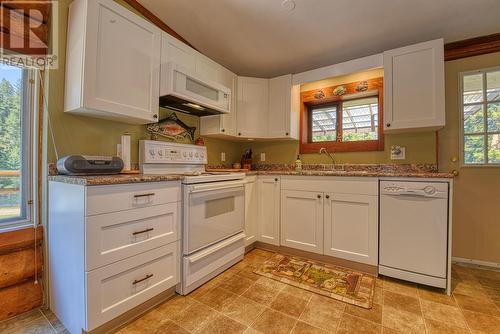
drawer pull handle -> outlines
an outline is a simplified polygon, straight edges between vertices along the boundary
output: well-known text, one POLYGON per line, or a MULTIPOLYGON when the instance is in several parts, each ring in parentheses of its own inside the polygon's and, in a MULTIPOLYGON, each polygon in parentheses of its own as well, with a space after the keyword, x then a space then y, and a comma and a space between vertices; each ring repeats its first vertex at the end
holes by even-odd
POLYGON ((155 229, 153 228, 147 228, 147 229, 140 231, 134 232, 132 233, 134 236, 137 235, 153 231, 155 229))
POLYGON ((145 197, 153 196, 156 194, 154 193, 147 193, 145 194, 138 194, 134 195, 134 198, 138 198, 145 197))
POLYGON ((135 285, 148 279, 154 276, 152 275, 154 274, 149 274, 144 277, 144 278, 136 280, 133 281, 132 284, 135 285))

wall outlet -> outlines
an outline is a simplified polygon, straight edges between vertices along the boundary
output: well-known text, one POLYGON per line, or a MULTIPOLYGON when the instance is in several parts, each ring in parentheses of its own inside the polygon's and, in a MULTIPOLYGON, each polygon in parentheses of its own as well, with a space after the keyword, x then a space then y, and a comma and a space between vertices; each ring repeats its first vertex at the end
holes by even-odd
POLYGON ((261 154, 260 152, 260 160, 261 162, 265 162, 266 160, 266 155, 263 151, 261 154))
POLYGON ((391 145, 391 160, 404 160, 406 157, 406 147, 401 146, 397 145, 393 145, 392 147, 391 145))
POLYGON ((221 154, 220 158, 221 162, 225 162, 226 160, 226 156, 225 152, 221 152, 221 154))

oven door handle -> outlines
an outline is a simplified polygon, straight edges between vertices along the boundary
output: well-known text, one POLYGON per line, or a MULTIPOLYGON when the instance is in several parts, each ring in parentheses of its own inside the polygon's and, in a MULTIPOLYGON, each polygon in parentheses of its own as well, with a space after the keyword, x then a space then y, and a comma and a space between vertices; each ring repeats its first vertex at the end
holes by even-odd
POLYGON ((212 247, 210 247, 206 250, 194 256, 192 256, 188 257, 188 262, 192 263, 196 262, 222 249, 231 244, 245 238, 245 233, 241 232, 219 243, 212 247))
POLYGON ((246 181, 242 180, 240 181, 223 182, 217 183, 218 182, 206 184, 192 185, 189 186, 188 191, 191 194, 204 192, 218 190, 223 190, 227 189, 243 187, 246 181))

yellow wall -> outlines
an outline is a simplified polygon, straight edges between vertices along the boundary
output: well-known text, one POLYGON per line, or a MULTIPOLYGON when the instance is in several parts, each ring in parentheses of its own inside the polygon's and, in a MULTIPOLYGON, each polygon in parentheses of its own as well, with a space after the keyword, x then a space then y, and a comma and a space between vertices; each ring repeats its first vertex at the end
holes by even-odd
MULTIPOLYGON (((83 116, 78 116, 63 112, 64 89, 67 17, 70 0, 59 0, 59 69, 49 71, 48 88, 48 110, 51 127, 50 128, 53 132, 54 143, 50 134, 48 136, 48 162, 56 162, 55 146, 59 157, 72 154, 103 155, 116 155, 116 146, 120 141, 120 136, 126 132, 130 132, 132 139, 132 163, 138 163, 138 140, 150 138, 143 125, 133 125, 83 116)), ((235 161, 239 155, 239 146, 218 139, 206 139, 209 163, 220 163, 220 151, 224 150, 228 161, 235 161)), ((185 114, 178 113, 179 118, 188 125, 197 127, 195 137, 199 136, 199 118, 185 114)), ((160 118, 171 112, 165 109, 160 109, 160 118)), ((130 9, 132 9, 122 0, 116 1, 130 9)))
POLYGON ((460 161, 452 162, 453 156, 461 159, 460 152, 460 138, 459 134, 460 120, 460 111, 458 103, 459 77, 460 72, 492 67, 500 66, 500 53, 490 54, 446 62, 445 66, 446 80, 446 127, 439 132, 440 140, 439 148, 440 152, 439 158, 440 170, 449 171, 455 169, 459 171, 459 175, 455 180, 453 219, 453 256, 478 260, 500 263, 500 217, 499 213, 500 195, 500 167, 460 167, 460 161))

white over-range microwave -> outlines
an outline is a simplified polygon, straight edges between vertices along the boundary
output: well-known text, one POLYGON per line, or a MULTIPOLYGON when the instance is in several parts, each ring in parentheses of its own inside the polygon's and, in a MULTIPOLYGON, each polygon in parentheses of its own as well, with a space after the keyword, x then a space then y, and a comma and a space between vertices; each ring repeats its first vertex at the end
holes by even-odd
POLYGON ((164 90, 160 99, 160 106, 165 107, 182 112, 199 116, 204 116, 222 114, 226 114, 230 112, 231 98, 231 89, 224 86, 218 83, 204 78, 178 64, 168 63, 167 68, 166 75, 162 77, 164 90))

